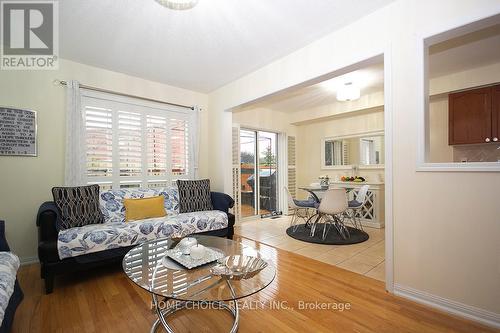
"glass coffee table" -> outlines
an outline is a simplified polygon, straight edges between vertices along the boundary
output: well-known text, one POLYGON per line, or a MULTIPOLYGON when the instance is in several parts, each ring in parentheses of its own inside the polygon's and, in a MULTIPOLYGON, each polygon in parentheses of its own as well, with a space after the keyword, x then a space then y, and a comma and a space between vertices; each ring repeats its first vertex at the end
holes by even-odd
POLYGON ((230 312, 234 318, 233 326, 229 332, 233 333, 238 330, 239 318, 239 312, 237 300, 251 295, 265 288, 274 280, 276 273, 273 263, 262 256, 257 250, 238 242, 223 238, 210 236, 195 236, 199 244, 223 252, 224 256, 241 255, 251 256, 264 259, 269 264, 256 275, 250 278, 238 280, 234 280, 212 275, 210 269, 218 263, 214 262, 192 269, 187 269, 173 260, 165 256, 166 251, 174 248, 178 242, 170 239, 160 239, 144 243, 130 250, 125 256, 122 263, 124 272, 134 283, 151 293, 153 307, 158 317, 150 330, 154 333, 161 324, 168 333, 175 333, 166 320, 168 316, 182 309, 222 309, 230 312))

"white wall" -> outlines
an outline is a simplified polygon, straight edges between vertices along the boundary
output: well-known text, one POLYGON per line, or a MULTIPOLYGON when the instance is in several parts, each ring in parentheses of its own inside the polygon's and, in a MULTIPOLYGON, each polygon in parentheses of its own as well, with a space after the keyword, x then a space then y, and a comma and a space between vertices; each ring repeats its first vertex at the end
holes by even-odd
POLYGON ((238 124, 242 127, 247 127, 255 129, 267 130, 274 132, 285 133, 293 136, 297 134, 296 126, 290 124, 290 114, 266 108, 259 107, 257 108, 251 108, 236 112, 233 113, 232 121, 234 124, 238 124))
POLYGON ((65 138, 65 88, 53 85, 53 79, 70 80, 77 80, 84 84, 111 90, 180 104, 199 105, 203 110, 201 116, 201 131, 200 176, 208 176, 208 164, 207 95, 194 92, 150 81, 73 62, 62 60, 58 71, 0 71, 0 90, 1 96, 0 105, 31 109, 38 111, 38 157, 0 157, 0 219, 6 220, 6 228, 7 238, 12 248, 24 261, 37 259, 37 229, 35 224, 36 214, 40 204, 51 199, 51 187, 63 185, 65 138))
POLYGON ((394 133, 393 152, 394 280, 396 284, 495 313, 500 315, 500 265, 499 256, 500 232, 498 196, 500 174, 471 172, 449 173, 416 172, 417 154, 417 125, 422 105, 423 57, 421 36, 430 36, 485 17, 500 13, 500 0, 459 1, 399 0, 303 48, 219 89, 210 95, 210 121, 214 128, 224 128, 210 137, 214 153, 210 170, 213 185, 221 189, 231 190, 230 155, 230 138, 231 114, 225 110, 316 78, 386 51, 388 56, 386 65, 390 73, 391 84, 386 105, 390 105, 394 113, 392 123, 394 133))
MULTIPOLYGON (((326 137, 350 135, 360 133, 371 131, 384 131, 384 115, 383 108, 377 108, 377 110, 369 113, 349 116, 326 121, 314 122, 298 126, 297 155, 297 181, 298 185, 307 185, 313 182, 317 182, 320 175, 328 175, 332 179, 339 178, 343 175, 347 175, 351 176, 353 170, 328 170, 322 169, 321 154, 322 144, 322 140, 326 137)), ((383 177, 384 169, 361 169, 358 174, 366 178, 370 181, 379 181, 379 174, 383 177)), ((300 195, 306 195, 304 192, 300 195)))
POLYGON ((436 163, 445 163, 453 161, 453 147, 448 144, 448 129, 449 125, 448 120, 449 120, 448 113, 448 95, 439 95, 435 97, 431 97, 429 105, 429 162, 436 163))

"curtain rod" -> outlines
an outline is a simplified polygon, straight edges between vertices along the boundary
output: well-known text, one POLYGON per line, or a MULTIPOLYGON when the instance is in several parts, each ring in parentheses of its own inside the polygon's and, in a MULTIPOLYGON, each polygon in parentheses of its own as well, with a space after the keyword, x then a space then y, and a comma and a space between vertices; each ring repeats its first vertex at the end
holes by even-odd
MULTIPOLYGON (((80 84, 80 88, 81 88, 94 91, 101 92, 118 95, 128 97, 159 103, 175 106, 184 108, 188 108, 192 110, 194 110, 194 106, 189 106, 180 104, 172 103, 154 99, 139 96, 123 93, 113 91, 100 88, 86 85, 80 84)), ((55 79, 54 84, 58 85, 67 86, 67 81, 55 79)))

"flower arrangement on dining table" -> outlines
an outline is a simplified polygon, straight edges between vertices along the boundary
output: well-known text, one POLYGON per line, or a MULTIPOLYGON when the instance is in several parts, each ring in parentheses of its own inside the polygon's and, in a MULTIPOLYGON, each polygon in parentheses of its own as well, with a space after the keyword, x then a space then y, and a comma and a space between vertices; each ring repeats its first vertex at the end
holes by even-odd
POLYGON ((329 183, 330 179, 328 175, 323 175, 318 178, 320 181, 320 186, 323 188, 327 188, 329 187, 329 183))

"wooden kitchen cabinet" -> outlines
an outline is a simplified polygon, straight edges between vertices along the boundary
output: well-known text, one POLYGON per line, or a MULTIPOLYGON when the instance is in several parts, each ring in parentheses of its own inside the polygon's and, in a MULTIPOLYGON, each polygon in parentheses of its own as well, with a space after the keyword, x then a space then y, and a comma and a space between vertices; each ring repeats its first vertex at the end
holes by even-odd
POLYGON ((492 87, 492 142, 499 142, 500 138, 500 85, 495 85, 497 86, 492 87))
POLYGON ((486 87, 450 94, 449 97, 449 145, 466 144, 471 144, 491 142, 492 138, 492 124, 493 122, 492 99, 494 87, 486 87))

